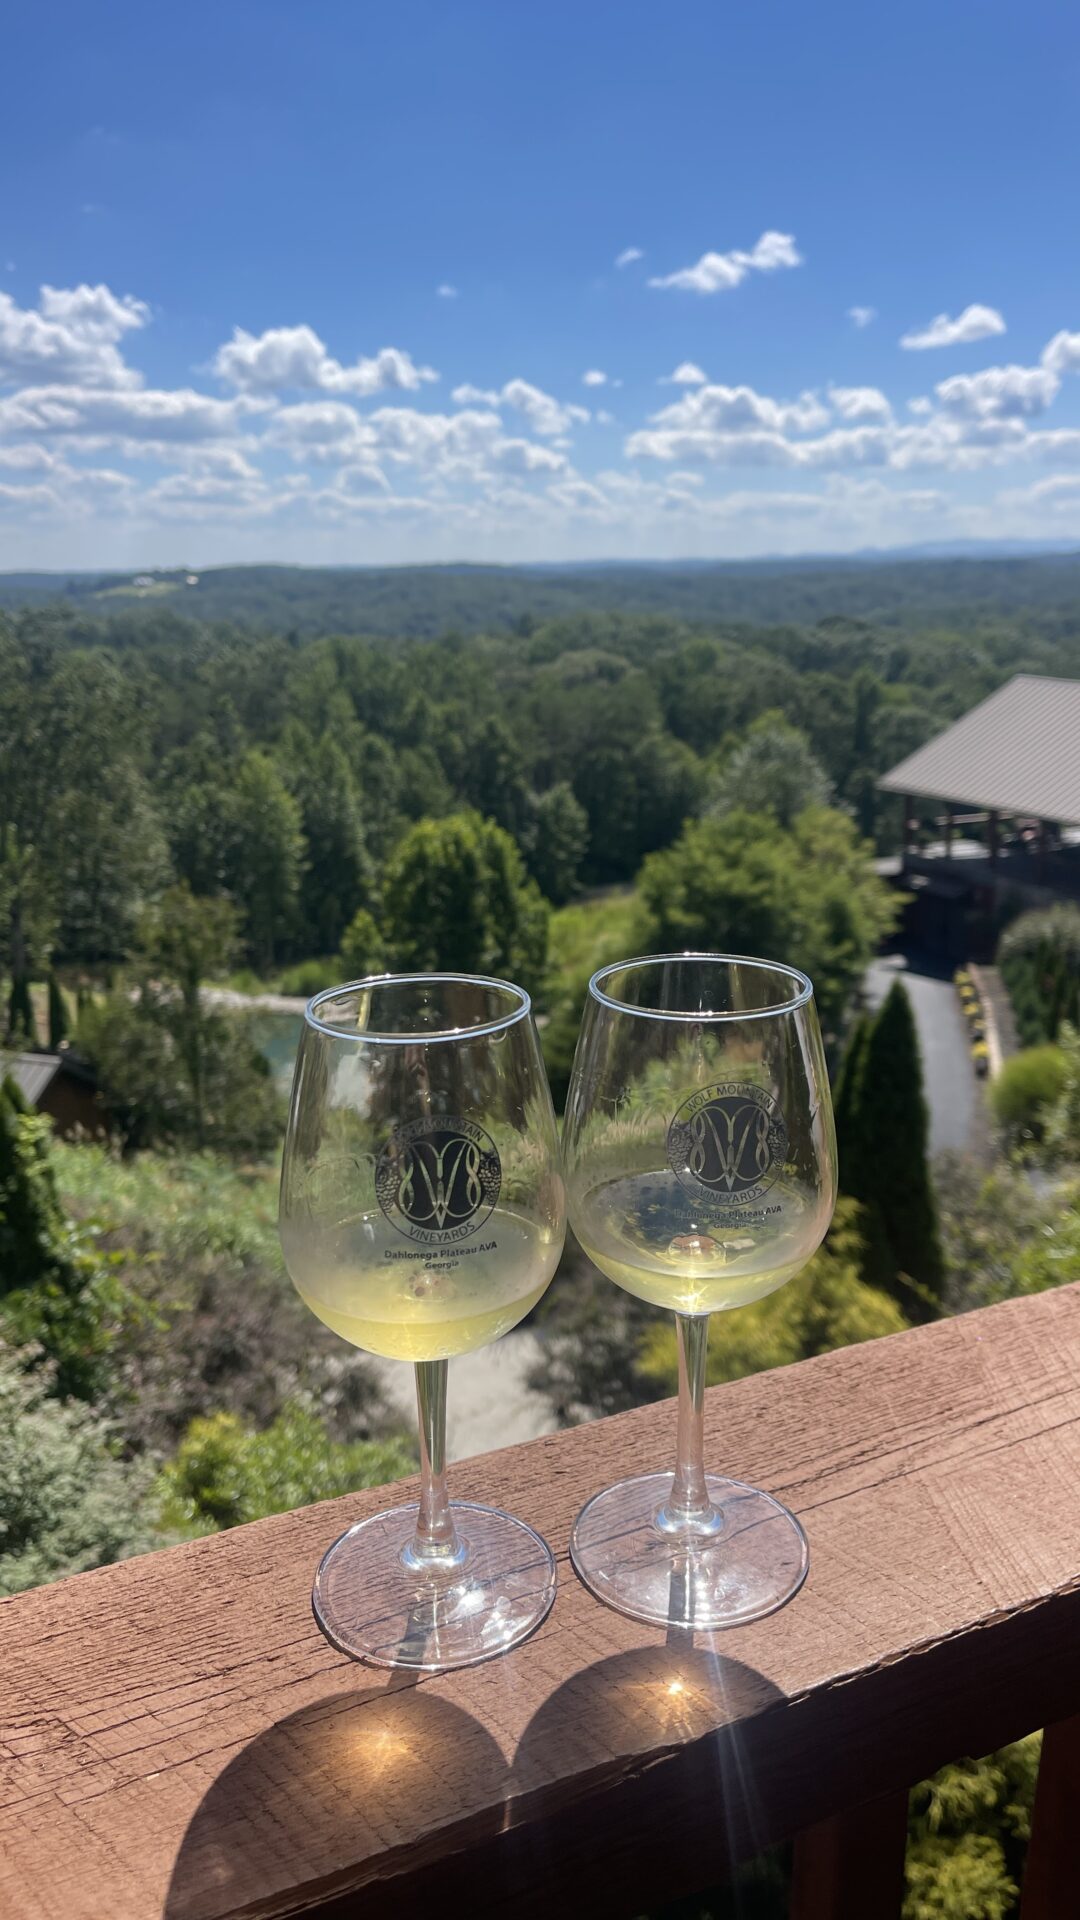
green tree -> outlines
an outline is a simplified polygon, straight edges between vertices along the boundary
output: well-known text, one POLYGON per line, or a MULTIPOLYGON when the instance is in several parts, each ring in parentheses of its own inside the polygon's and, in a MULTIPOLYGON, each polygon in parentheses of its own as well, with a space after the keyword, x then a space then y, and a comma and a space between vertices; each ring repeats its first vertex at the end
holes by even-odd
POLYGON ((518 847, 503 829, 473 813, 460 813, 441 820, 421 820, 405 835, 388 862, 384 874, 384 926, 387 944, 396 964, 408 970, 442 969, 507 975, 528 988, 540 983, 546 958, 548 910, 534 882, 526 876, 518 847))
POLYGON ((99 1393, 107 1375, 107 1355, 119 1297, 105 1265, 89 1240, 71 1228, 61 1207, 50 1162, 48 1123, 31 1111, 11 1078, 0 1081, 0 1328, 11 1345, 35 1345, 52 1366, 58 1393, 91 1400, 99 1393))
POLYGON ((924 1096, 918 1039, 908 995, 901 981, 894 982, 869 1030, 851 1116, 844 1179, 845 1190, 864 1205, 869 1220, 870 1275, 896 1291, 911 1318, 929 1318, 943 1295, 945 1274, 934 1196, 927 1163, 928 1117, 924 1096))
POLYGON ((451 776, 458 792, 468 808, 493 821, 519 841, 524 838, 529 821, 530 799, 522 768, 522 757, 517 741, 501 716, 492 714, 461 735, 458 750, 453 754, 451 776))
POLYGON ((63 1045, 67 1037, 68 1027, 67 1013, 62 990, 55 972, 50 970, 48 981, 48 1012, 49 1046, 54 1052, 63 1045))
POLYGON ((78 1029, 79 1045, 94 1064, 112 1119, 130 1148, 168 1141, 235 1150, 262 1150, 274 1141, 278 1129, 276 1096, 265 1060, 251 1043, 243 1017, 208 1006, 202 989, 206 978, 227 969, 237 942, 237 912, 228 899, 197 899, 184 884, 169 889, 140 922, 134 990, 130 982, 83 1012, 78 1029))
POLYGON ((193 1420, 173 1459, 162 1471, 157 1488, 162 1524, 168 1529, 207 1533, 401 1478, 415 1470, 415 1457, 404 1443, 397 1440, 344 1442, 331 1440, 322 1421, 309 1407, 293 1403, 262 1431, 248 1430, 234 1414, 223 1412, 193 1420))
POLYGON ((304 950, 323 955, 336 953, 352 915, 362 907, 371 907, 375 894, 375 873, 365 845, 359 800, 346 755, 333 739, 325 737, 315 744, 306 735, 307 747, 293 774, 293 789, 300 804, 305 857, 299 892, 299 917, 304 950))
POLYGON ((29 983, 36 971, 43 968, 52 945, 56 921, 54 905, 55 880, 51 882, 37 848, 13 824, 0 822, 0 964, 6 965, 10 981, 6 1034, 12 1040, 36 1045, 37 1038, 29 983))
POLYGON ((579 874, 588 843, 588 818, 568 782, 562 781, 537 796, 534 802, 530 849, 528 856, 529 868, 545 897, 558 906, 569 900, 576 889, 579 874))
POLYGON ((206 1136, 207 1077, 213 1070, 212 1053, 221 1025, 204 1005, 202 991, 204 982, 228 971, 238 946, 237 911, 231 902, 223 898, 197 899, 185 884, 171 887, 140 924, 139 939, 144 974, 176 989, 175 996, 165 1000, 160 1010, 183 1063, 189 1087, 195 1145, 203 1146, 206 1136))
POLYGON ((709 811, 718 815, 742 812, 773 815, 785 829, 790 829, 796 817, 810 807, 826 807, 829 802, 831 790, 828 776, 813 752, 805 735, 774 710, 758 717, 723 765, 709 811))
POLYGON ((385 948, 381 933, 371 913, 366 908, 359 908, 345 930, 340 951, 342 977, 347 980, 357 980, 382 969, 385 958, 385 948))
POLYGON ((10 1043, 17 1047, 37 1047, 38 1039, 29 979, 25 974, 16 973, 12 976, 8 1000, 7 1025, 7 1036, 10 1043))
POLYGON ((269 972, 276 954, 295 929, 303 862, 302 810, 267 753, 252 748, 237 768, 234 793, 235 835, 230 855, 229 889, 246 916, 248 939, 254 963, 269 972))
POLYGON ((642 950, 659 951, 699 948, 782 958, 810 973, 825 1027, 835 1026, 883 935, 895 923, 896 903, 873 869, 871 852, 844 814, 820 807, 799 815, 789 833, 770 815, 742 813, 688 822, 675 846, 646 858, 638 882, 643 907, 642 950))
POLYGON ((56 1399, 57 1379, 49 1367, 30 1364, 34 1356, 0 1344, 0 1595, 9 1595, 149 1549, 155 1543, 142 1504, 150 1474, 142 1466, 125 1463, 119 1456, 115 1432, 87 1406, 56 1399))
POLYGON ((238 796, 223 773, 216 769, 210 778, 190 778, 185 767, 174 768, 167 790, 166 819, 173 867, 178 879, 188 884, 195 895, 208 898, 231 887, 238 871, 238 796))
POLYGON ((56 949, 66 956, 92 962, 120 959, 129 953, 139 912, 169 878, 168 853, 158 814, 145 778, 131 761, 122 756, 61 794, 55 806, 52 847, 64 879, 56 949))
POLYGON ((963 1759, 947 1766, 916 1788, 911 1795, 903 1920, 1001 1920, 1015 1916, 1019 1881, 1030 1830, 1042 1735, 1034 1734, 981 1760, 963 1759))

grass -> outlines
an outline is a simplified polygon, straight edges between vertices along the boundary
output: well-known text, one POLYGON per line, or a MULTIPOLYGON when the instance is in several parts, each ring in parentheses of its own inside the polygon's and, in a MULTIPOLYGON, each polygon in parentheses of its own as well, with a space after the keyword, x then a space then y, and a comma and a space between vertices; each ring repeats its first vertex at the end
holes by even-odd
POLYGON ((635 926, 640 904, 632 889, 619 889, 599 894, 556 910, 551 917, 549 933, 548 975, 549 997, 557 997, 560 983, 595 970, 615 958, 631 956, 635 950, 635 926))
POLYGON ((78 1218, 95 1220, 111 1235, 160 1256, 225 1254, 242 1259, 246 1265, 282 1276, 284 1272, 277 1232, 277 1167, 268 1163, 239 1165, 212 1154, 172 1155, 146 1152, 124 1160, 106 1145, 53 1142, 50 1156, 65 1206, 78 1218))
POLYGON ((139 600, 167 595, 179 590, 181 582, 174 580, 159 580, 145 586, 136 586, 132 583, 99 590, 92 597, 99 600, 120 599, 135 599, 139 600))

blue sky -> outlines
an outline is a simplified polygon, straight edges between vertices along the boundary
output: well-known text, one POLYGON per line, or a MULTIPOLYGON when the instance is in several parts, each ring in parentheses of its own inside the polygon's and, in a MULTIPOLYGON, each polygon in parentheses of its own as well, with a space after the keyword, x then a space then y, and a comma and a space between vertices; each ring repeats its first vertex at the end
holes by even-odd
POLYGON ((887 12, 861 4, 512 4, 239 0, 166 9, 114 2, 102 10, 61 3, 7 23, 0 165, 0 567, 124 567, 276 559, 317 563, 699 556, 842 550, 962 537, 1080 538, 1080 250, 1077 246, 1080 19, 1069 5, 917 4, 887 12))

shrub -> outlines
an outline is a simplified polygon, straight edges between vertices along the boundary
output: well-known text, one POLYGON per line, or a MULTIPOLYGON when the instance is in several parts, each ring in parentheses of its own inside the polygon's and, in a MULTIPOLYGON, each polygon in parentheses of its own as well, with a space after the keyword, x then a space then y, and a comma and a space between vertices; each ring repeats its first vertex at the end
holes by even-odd
POLYGON ((369 910, 360 907, 353 917, 343 936, 341 951, 336 964, 336 981, 327 982, 332 985, 339 981, 357 980, 381 970, 385 961, 385 946, 378 926, 369 910))
POLYGON ((415 1470, 415 1458, 400 1440, 333 1442, 323 1423, 309 1407, 293 1403, 263 1432, 248 1430, 234 1414, 222 1412, 192 1422, 173 1460, 163 1470, 156 1485, 162 1523, 167 1529, 201 1533, 218 1530, 399 1478, 415 1470))
POLYGON ((1041 1140, 1052 1110, 1060 1098, 1065 1086, 1067 1063, 1063 1050, 1055 1045, 1043 1045, 1027 1049, 1006 1061, 990 1088, 990 1101, 995 1118, 1009 1140, 1015 1144, 1025 1140, 1041 1140))
POLYGON ((335 1438, 356 1438, 384 1430, 384 1412, 371 1362, 316 1321, 286 1280, 276 1227, 277 1181, 275 1168, 257 1165, 240 1169, 219 1156, 145 1153, 126 1158, 100 1145, 55 1145, 52 1155, 62 1193, 73 1214, 98 1222, 98 1244, 118 1262, 128 1297, 136 1296, 141 1310, 128 1316, 115 1338, 110 1361, 128 1440, 132 1447, 171 1453, 195 1418, 227 1410, 259 1428, 273 1423, 290 1399, 310 1398, 335 1438))
MULTIPOLYGON (((891 1296, 860 1279, 860 1265, 864 1256, 859 1211, 850 1201, 840 1200, 827 1240, 798 1276, 781 1289, 733 1313, 713 1315, 713 1338, 707 1360, 707 1384, 717 1384, 903 1330, 909 1324, 891 1296)), ((666 1394, 676 1392, 678 1375, 676 1335, 668 1315, 662 1322, 649 1328, 644 1338, 640 1364, 645 1378, 666 1394)))
POLYGON ((1063 903, 1042 911, 1022 915, 1003 932, 998 949, 998 964, 1011 999, 1020 1037, 1026 1046, 1056 1039, 1063 1019, 1076 1024, 1080 1021, 1080 907, 1063 903))
POLYGON ((153 1543, 149 1525, 141 1516, 147 1473, 119 1459, 110 1427, 84 1405, 56 1400, 54 1371, 32 1352, 18 1353, 0 1343, 0 1595, 7 1595, 148 1549, 153 1543))
POLYGON ((341 959, 334 957, 322 959, 310 959, 288 968, 280 977, 279 990, 282 995, 309 999, 318 993, 333 987, 344 979, 341 959))
POLYGON ((0 1323, 11 1345, 34 1345, 51 1364, 50 1377, 59 1393, 92 1400, 103 1391, 111 1369, 109 1351, 114 1324, 122 1304, 122 1294, 89 1236, 71 1228, 60 1203, 49 1151, 49 1124, 30 1110, 12 1080, 0 1081, 0 1323))

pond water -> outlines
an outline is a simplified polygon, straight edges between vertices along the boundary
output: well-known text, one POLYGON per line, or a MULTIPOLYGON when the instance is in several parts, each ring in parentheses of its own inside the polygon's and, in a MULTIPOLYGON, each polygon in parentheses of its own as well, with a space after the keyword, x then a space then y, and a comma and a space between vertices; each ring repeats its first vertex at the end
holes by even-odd
POLYGON ((302 1016, 286 1013, 258 1011, 249 1016, 249 1028, 253 1042, 269 1063, 276 1087, 287 1098, 290 1089, 294 1061, 303 1024, 302 1016))

